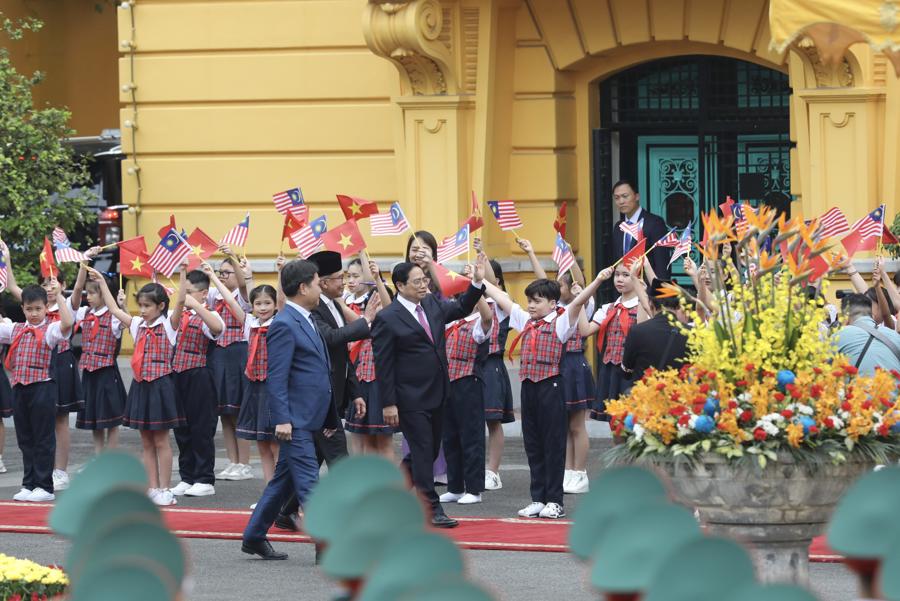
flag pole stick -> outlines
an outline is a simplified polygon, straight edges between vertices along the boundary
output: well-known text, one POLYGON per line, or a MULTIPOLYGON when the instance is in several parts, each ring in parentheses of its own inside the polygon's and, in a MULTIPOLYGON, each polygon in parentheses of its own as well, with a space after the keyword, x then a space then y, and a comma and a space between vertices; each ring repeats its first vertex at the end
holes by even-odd
MULTIPOLYGON (((659 241, 655 243, 638 258, 642 260, 657 246, 659 241)), ((621 256, 614 264, 609 267, 614 268, 622 262, 624 258, 624 254, 622 258, 621 256)))
POLYGON ((119 288, 120 290, 123 289, 123 276, 121 272, 121 270, 118 275, 119 283, 119 288))

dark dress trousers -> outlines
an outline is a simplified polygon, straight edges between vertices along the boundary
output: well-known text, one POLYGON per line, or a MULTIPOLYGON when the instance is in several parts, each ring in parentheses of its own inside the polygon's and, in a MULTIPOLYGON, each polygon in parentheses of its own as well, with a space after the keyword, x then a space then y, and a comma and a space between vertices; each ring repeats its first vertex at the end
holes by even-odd
POLYGON ((444 331, 446 324, 469 315, 483 292, 483 288, 472 286, 457 300, 438 299, 431 293, 420 302, 432 335, 430 339, 421 324, 398 299, 378 313, 372 327, 372 336, 379 397, 385 407, 398 406, 400 428, 409 444, 410 452, 403 460, 419 493, 431 507, 433 515, 444 514, 434 487, 432 465, 438 454, 441 442, 444 405, 449 396, 450 386, 444 331))
MULTIPOLYGON (((645 248, 649 248, 668 233, 668 229, 663 219, 643 208, 639 217, 643 221, 642 231, 647 240, 645 248)), ((648 257, 658 279, 670 279, 670 274, 668 264, 671 254, 671 248, 659 247, 649 253, 648 257)), ((622 257, 625 252, 624 243, 624 234, 618 226, 626 220, 621 215, 614 227, 608 265, 612 265, 616 261, 622 257)), ((633 240, 629 248, 635 244, 633 240)))

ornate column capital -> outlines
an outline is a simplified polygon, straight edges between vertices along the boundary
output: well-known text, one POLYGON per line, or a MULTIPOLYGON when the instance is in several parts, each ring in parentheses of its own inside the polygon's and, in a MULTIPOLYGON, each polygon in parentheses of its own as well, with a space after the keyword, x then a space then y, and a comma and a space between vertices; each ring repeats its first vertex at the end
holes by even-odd
POLYGON ((454 71, 451 50, 439 39, 444 25, 444 10, 439 0, 401 0, 397 1, 369 0, 363 17, 363 30, 366 43, 372 52, 389 60, 398 68, 408 94, 421 95, 456 94, 458 90, 458 80, 454 71))

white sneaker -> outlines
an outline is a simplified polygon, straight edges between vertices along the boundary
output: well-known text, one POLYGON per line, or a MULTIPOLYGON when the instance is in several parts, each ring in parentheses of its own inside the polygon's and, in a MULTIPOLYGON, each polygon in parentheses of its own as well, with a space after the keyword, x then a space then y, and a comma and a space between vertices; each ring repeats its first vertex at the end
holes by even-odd
POLYGON ((465 496, 464 494, 460 493, 447 492, 440 495, 439 499, 441 503, 455 503, 465 496))
POLYGON ((177 504, 177 501, 175 497, 172 492, 166 489, 158 489, 157 493, 152 499, 155 504, 159 506, 168 506, 177 504))
POLYGON ((193 487, 193 485, 186 482, 182 481, 173 488, 169 489, 171 493, 175 496, 180 496, 184 495, 187 491, 193 487))
POLYGON ((502 483, 499 474, 490 470, 485 470, 485 490, 497 490, 502 489, 502 483))
POLYGON ((5 465, 2 460, 2 456, 0 456, 0 473, 6 473, 7 471, 7 469, 5 465))
POLYGON ((149 488, 147 491, 147 495, 155 504, 155 499, 157 495, 161 492, 160 489, 156 488, 149 488))
POLYGON ((239 465, 234 463, 229 463, 223 470, 216 475, 216 478, 222 480, 234 480, 234 475, 236 471, 239 467, 239 465))
POLYGON ((573 470, 565 469, 564 472, 563 486, 564 492, 568 492, 567 488, 569 487, 570 483, 575 472, 573 470))
POLYGON ((244 464, 236 464, 234 471, 229 479, 235 481, 253 479, 254 477, 251 466, 244 464))
POLYGON ((578 471, 573 471, 571 476, 566 483, 565 481, 563 487, 564 493, 573 494, 583 494, 589 492, 589 480, 586 472, 578 471))
POLYGON ((20 491, 13 496, 13 500, 18 501, 26 501, 31 494, 32 490, 22 487, 20 491))
POLYGON ((215 494, 215 489, 213 485, 204 483, 196 483, 189 488, 189 489, 185 491, 184 495, 190 497, 195 497, 210 496, 215 494))
POLYGON ((481 503, 482 499, 480 494, 476 494, 466 493, 456 502, 459 504, 472 504, 481 503))
POLYGON ((24 500, 30 502, 47 502, 55 500, 55 494, 46 491, 39 487, 34 489, 31 494, 24 500))
POLYGON ((531 518, 539 516, 545 507, 545 504, 540 502, 533 502, 524 508, 518 511, 518 515, 521 517, 531 518))
POLYGON ((551 502, 546 505, 539 513, 539 518, 553 519, 557 519, 565 517, 565 510, 561 505, 551 502))
POLYGON ((69 485, 69 477, 66 471, 62 470, 54 469, 52 473, 53 484, 56 491, 68 489, 69 485))
POLYGON ((251 510, 255 510, 257 506, 257 503, 253 503, 250 507, 251 510))

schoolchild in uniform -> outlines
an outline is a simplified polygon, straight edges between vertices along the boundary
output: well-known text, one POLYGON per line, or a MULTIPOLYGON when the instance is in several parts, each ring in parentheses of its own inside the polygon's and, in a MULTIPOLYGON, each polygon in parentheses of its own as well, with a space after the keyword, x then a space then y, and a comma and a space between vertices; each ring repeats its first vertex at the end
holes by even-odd
MULTIPOLYGON (((345 417, 345 429, 352 434, 351 443, 354 452, 360 454, 379 454, 390 460, 394 461, 393 434, 395 429, 384 424, 382 407, 378 399, 374 361, 371 338, 349 343, 351 359, 354 363, 361 394, 367 409, 363 417, 357 417, 355 408, 352 404, 348 405, 345 417)), ((360 257, 352 260, 347 267, 348 280, 346 304, 357 315, 366 315, 372 321, 377 313, 391 302, 391 296, 380 275, 377 264, 370 262, 363 251, 360 257), (364 271, 363 260, 366 266, 364 271)))
MULTIPOLYGON (((56 499, 52 474, 55 460, 55 422, 58 388, 52 367, 52 353, 61 340, 70 336, 74 323, 71 312, 65 302, 59 309, 59 321, 51 321, 47 316, 49 295, 43 287, 31 285, 21 289, 22 306, 26 322, 0 325, 0 344, 9 344, 4 367, 12 374, 13 402, 13 415, 18 445, 22 453, 24 470, 22 488, 12 499, 19 501, 46 502, 56 499)), ((59 293, 60 284, 51 276, 49 288, 53 296, 59 293)))
POLYGON ((440 496, 441 503, 473 504, 482 502, 481 493, 484 489, 485 477, 485 425, 483 373, 490 343, 489 337, 495 314, 483 298, 478 301, 474 312, 468 316, 445 325, 445 343, 450 384, 450 395, 443 412, 442 442, 447 463, 448 491, 440 496))
MULTIPOLYGON (((245 325, 234 317, 217 288, 212 287, 206 304, 222 316, 226 328, 210 348, 208 363, 213 372, 218 402, 217 412, 220 416, 224 441, 229 463, 216 477, 221 480, 244 480, 253 478, 249 456, 249 442, 236 437, 236 425, 246 387, 244 371, 246 367, 248 346, 243 336, 245 325)), ((248 302, 247 286, 252 277, 248 264, 237 259, 226 246, 219 249, 228 256, 219 264, 218 276, 229 292, 245 312, 250 312, 251 308, 248 302)))
POLYGON ((172 361, 177 332, 168 315, 169 299, 163 286, 157 283, 146 284, 136 293, 140 316, 132 316, 118 306, 101 274, 89 268, 88 278, 99 283, 106 304, 115 317, 128 327, 135 344, 131 362, 134 378, 127 397, 123 424, 141 432, 142 457, 149 480, 148 496, 159 506, 176 505, 176 499, 169 489, 171 481, 172 452, 169 440, 169 431, 187 424, 175 389, 172 361))
MULTIPOLYGON (((0 369, 0 473, 7 473, 7 468, 3 462, 2 455, 5 444, 6 433, 3 421, 5 418, 9 418, 13 416, 12 393, 12 389, 5 371, 6 370, 0 369)), ((5 357, 6 350, 6 346, 0 346, 0 361, 5 357)), ((0 322, 6 324, 11 324, 12 322, 4 317, 0 322)))
MULTIPOLYGON (((559 282, 547 279, 536 279, 524 290, 528 300, 527 311, 516 304, 503 292, 489 282, 485 282, 485 293, 496 301, 498 307, 510 315, 510 328, 520 331, 511 348, 511 354, 521 341, 522 350, 520 371, 522 428, 525 449, 529 464, 531 484, 531 502, 517 513, 522 517, 538 517, 557 519, 565 516, 563 501, 563 482, 568 421, 560 372, 560 365, 566 344, 575 332, 578 314, 599 285, 598 281, 591 282, 564 310, 558 310, 559 282)), ((483 264, 485 258, 480 254, 478 263, 483 264)))
POLYGON ((214 439, 217 422, 216 416, 217 400, 212 372, 207 365, 207 353, 210 342, 214 343, 224 330, 225 325, 220 315, 206 306, 210 285, 210 277, 200 269, 187 272, 183 265, 181 272, 179 291, 170 319, 178 334, 173 361, 173 376, 176 394, 184 414, 186 424, 173 430, 179 453, 178 462, 181 481, 170 491, 176 496, 200 497, 215 495, 215 448, 214 439))
MULTIPOLYGON (((504 355, 509 332, 509 316, 498 308, 494 300, 486 297, 493 316, 489 339, 488 353, 483 370, 483 377, 485 416, 488 434, 484 490, 501 490, 500 468, 505 441, 502 424, 516 421, 513 406, 512 389, 508 372, 504 360, 504 355)), ((485 263, 485 278, 505 292, 506 290, 502 267, 496 260, 490 259, 485 263)), ((476 238, 474 243, 476 251, 484 253, 481 239, 476 238)))
MULTIPOLYGON (((117 357, 124 325, 109 311, 102 296, 100 285, 94 281, 87 281, 87 270, 83 265, 79 270, 70 300, 70 305, 75 305, 81 297, 82 291, 86 290, 87 306, 72 306, 76 328, 81 330, 82 352, 79 365, 82 371, 82 386, 85 398, 84 408, 77 415, 76 428, 92 431, 95 453, 99 454, 106 448, 118 447, 119 427, 122 423, 127 395, 117 363, 117 357)), ((119 290, 118 303, 124 303, 124 290, 119 290)))
MULTIPOLYGON (((252 289, 249 295, 252 313, 244 311, 236 299, 230 295, 222 282, 211 273, 210 278, 226 302, 228 308, 236 319, 244 324, 243 338, 249 343, 248 358, 245 368, 245 390, 236 428, 236 436, 242 440, 256 441, 266 484, 272 478, 277 461, 279 446, 274 437, 274 426, 271 422, 266 395, 266 385, 268 365, 268 350, 266 337, 270 324, 277 313, 284 305, 284 297, 270 285, 261 285, 252 289)), ((280 257, 276 263, 276 269, 279 274, 285 258, 280 257)))

